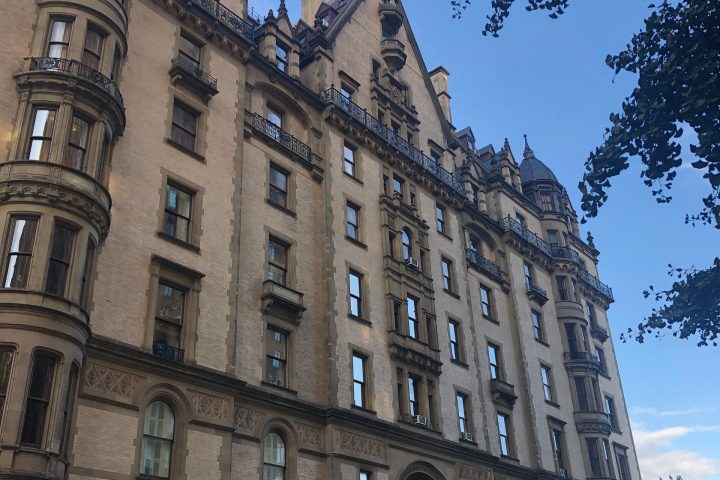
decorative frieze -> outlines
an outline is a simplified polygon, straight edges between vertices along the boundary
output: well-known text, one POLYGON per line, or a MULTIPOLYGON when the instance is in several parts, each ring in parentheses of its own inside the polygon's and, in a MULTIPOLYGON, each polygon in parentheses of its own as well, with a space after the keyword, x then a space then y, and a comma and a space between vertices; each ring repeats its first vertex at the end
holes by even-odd
POLYGON ((133 398, 135 393, 143 378, 127 372, 96 364, 88 363, 85 370, 85 375, 83 381, 83 390, 86 391, 90 390, 106 394, 112 394, 122 396, 129 400, 133 398))
POLYGON ((299 422, 295 422, 295 426, 297 430, 301 446, 316 449, 322 449, 323 440, 322 429, 319 427, 299 422))
POLYGON ((482 467, 475 467, 470 465, 464 464, 458 464, 458 479, 465 480, 493 480, 493 472, 491 469, 482 467))
POLYGON ((335 448, 339 450, 360 456, 372 458, 385 462, 385 444, 377 439, 363 435, 342 430, 337 430, 335 437, 335 448))
POLYGON ((256 429, 260 419, 266 414, 260 411, 238 406, 236 406, 234 412, 233 427, 238 433, 242 433, 250 435, 255 435, 256 429))
POLYGON ((220 397, 202 392, 190 390, 188 392, 193 409, 193 413, 200 416, 213 419, 222 422, 230 422, 230 401, 226 398, 220 397))

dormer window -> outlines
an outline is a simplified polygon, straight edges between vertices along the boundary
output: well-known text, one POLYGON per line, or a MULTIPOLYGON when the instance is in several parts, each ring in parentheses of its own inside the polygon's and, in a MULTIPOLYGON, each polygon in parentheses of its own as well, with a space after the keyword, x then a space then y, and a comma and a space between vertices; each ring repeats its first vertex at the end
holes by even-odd
POLYGON ((289 49, 281 44, 276 44, 276 58, 277 66, 281 71, 286 72, 288 65, 289 49))

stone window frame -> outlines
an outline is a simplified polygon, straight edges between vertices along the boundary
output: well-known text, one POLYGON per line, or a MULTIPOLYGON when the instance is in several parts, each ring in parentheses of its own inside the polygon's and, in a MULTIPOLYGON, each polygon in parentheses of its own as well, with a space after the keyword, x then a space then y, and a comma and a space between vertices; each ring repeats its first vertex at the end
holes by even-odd
POLYGON ((207 43, 189 30, 179 26, 176 30, 175 39, 175 43, 173 51, 178 56, 185 58, 190 58, 182 53, 181 52, 181 38, 184 37, 190 42, 196 45, 200 51, 200 57, 198 63, 198 68, 206 71, 209 60, 207 53, 207 43))
POLYGON ((570 470, 569 469, 569 452, 568 448, 567 435, 565 431, 566 422, 548 414, 547 418, 548 432, 550 436, 550 445, 553 457, 553 461, 555 466, 555 471, 559 473, 559 469, 563 469, 568 474, 567 477, 572 478, 569 474, 570 470), (563 458, 559 463, 554 446, 555 442, 553 432, 553 430, 560 431, 562 436, 560 447, 563 458))
MULTIPOLYGON (((476 431, 476 427, 474 419, 474 411, 472 399, 473 398, 472 391, 457 385, 453 385, 454 399, 455 407, 457 415, 459 437, 463 434, 460 430, 459 425, 459 411, 457 411, 457 399, 458 395, 462 395, 464 398, 466 433, 469 433, 475 437, 476 431)), ((459 438, 460 441, 465 442, 470 442, 462 438, 459 438)), ((477 442, 473 440, 472 443, 476 444, 477 442)))
POLYGON ((260 350, 262 365, 262 375, 261 384, 276 391, 283 391, 297 396, 297 386, 298 384, 296 354, 296 338, 298 334, 297 326, 282 318, 270 315, 264 315, 263 328, 260 341, 262 346, 260 350), (286 336, 286 380, 285 385, 276 385, 268 381, 268 373, 266 345, 266 336, 271 328, 280 331, 286 336))
POLYGON ((440 255, 440 266, 441 284, 443 287, 443 291, 454 298, 459 299, 460 297, 458 293, 459 289, 456 267, 456 263, 453 258, 442 251, 439 251, 440 255), (448 276, 448 288, 445 287, 445 282, 446 276, 444 270, 445 264, 447 264, 448 276))
POLYGON ((436 232, 442 236, 452 240, 451 234, 449 210, 446 206, 439 202, 435 202, 435 214, 436 232))
POLYGON ((180 344, 183 349, 183 363, 194 365, 196 344, 197 326, 200 310, 199 305, 202 283, 205 274, 153 253, 149 266, 149 283, 143 349, 152 355, 153 351, 155 319, 158 291, 160 282, 165 281, 185 291, 184 312, 180 344))
POLYGON ((65 390, 63 422, 61 428, 62 436, 60 440, 60 454, 67 459, 70 453, 74 436, 72 427, 77 417, 76 410, 78 402, 78 393, 80 390, 81 372, 81 368, 77 361, 72 361, 69 368, 68 379, 65 390))
POLYGON ((344 206, 345 232, 345 238, 351 242, 366 250, 368 249, 366 242, 366 220, 365 215, 366 211, 365 204, 356 200, 355 198, 343 193, 344 206), (353 206, 357 211, 357 238, 351 237, 347 232, 348 220, 347 211, 349 206, 353 206))
POLYGON ((297 467, 298 459, 298 451, 300 447, 297 432, 287 419, 281 418, 272 418, 266 422, 261 431, 259 437, 259 443, 261 450, 258 461, 258 471, 262 477, 264 461, 264 441, 266 436, 271 433, 276 433, 281 437, 285 445, 285 459, 286 463, 285 470, 285 480, 299 480, 297 467))
POLYGON ((567 275, 555 275, 555 286, 558 296, 558 300, 563 301, 572 301, 574 300, 571 295, 571 291, 567 275))
POLYGON ((452 358, 452 347, 450 347, 449 353, 451 362, 464 367, 468 368, 466 351, 465 350, 465 335, 463 326, 464 322, 456 317, 448 314, 447 318, 448 322, 448 344, 452 344, 452 340, 450 336, 450 324, 456 325, 455 326, 457 358, 452 358))
POLYGON ((499 324, 499 320, 497 318, 497 314, 495 302, 495 296, 493 288, 483 283, 479 283, 478 291, 480 302, 480 310, 482 317, 489 321, 494 323, 499 324), (488 297, 488 309, 489 315, 484 314, 484 302, 482 298, 482 292, 483 290, 487 291, 488 297))
POLYGON ((207 147, 208 119, 209 111, 208 107, 200 102, 190 94, 176 87, 171 87, 170 91, 168 109, 166 120, 166 132, 165 143, 201 162, 206 163, 205 155, 207 147), (189 149, 172 139, 172 132, 175 104, 177 103, 183 105, 187 109, 194 111, 197 119, 195 133, 195 144, 193 149, 189 149))
POLYGON ((490 380, 495 379, 505 382, 507 382, 507 374, 503 357, 503 348, 501 343, 491 338, 486 336, 486 356, 488 363, 488 372, 490 380), (496 373, 495 377, 492 376, 492 366, 490 358, 490 348, 494 346, 496 357, 496 363, 495 367, 496 373))
POLYGON ((262 264, 263 270, 262 281, 268 280, 268 260, 269 246, 271 237, 276 241, 285 245, 287 249, 287 266, 285 284, 282 286, 291 289, 298 290, 298 259, 297 252, 298 244, 295 240, 281 232, 265 225, 264 229, 263 258, 262 264))
MULTIPOLYGON (((72 51, 73 51, 73 37, 75 36, 76 22, 80 19, 73 15, 63 12, 54 12, 45 16, 46 20, 43 25, 41 25, 43 33, 41 47, 42 47, 40 56, 45 57, 49 57, 50 53, 50 46, 52 31, 52 27, 55 21, 64 21, 70 23, 70 31, 68 39, 66 55, 58 58, 69 59, 72 51)), ((83 43, 85 38, 83 35, 83 43)))
MULTIPOLYGON (((24 220, 34 220, 36 223, 32 248, 28 256, 30 257, 30 264, 28 268, 28 273, 23 290, 31 289, 31 285, 30 281, 33 277, 33 269, 36 264, 36 258, 38 254, 38 250, 41 245, 38 233, 41 229, 41 223, 43 215, 33 212, 28 212, 24 211, 12 211, 7 214, 5 223, 0 263, 0 288, 4 288, 9 264, 8 259, 10 254, 11 242, 11 227, 15 219, 24 220)), ((6 287, 9 288, 19 288, 17 287, 6 287)))
POLYGON ((345 261, 346 273, 346 303, 348 310, 348 317, 354 320, 371 325, 372 311, 369 292, 370 288, 369 279, 369 271, 353 263, 345 261), (360 277, 360 317, 356 316, 351 313, 350 303, 351 299, 349 280, 352 271, 360 277))
POLYGON ((82 47, 80 58, 80 62, 85 65, 98 71, 101 71, 103 67, 103 63, 106 59, 106 52, 108 40, 110 37, 110 32, 104 27, 95 21, 87 20, 84 31, 85 34, 83 38, 82 47), (92 30, 94 31, 102 36, 102 43, 98 60, 98 67, 96 68, 91 66, 83 61, 87 50, 88 33, 92 30))
POLYGON ((501 458, 507 458, 517 460, 518 449, 515 440, 515 432, 512 411, 508 409, 496 407, 496 416, 495 423, 498 433, 498 443, 501 458), (505 420, 507 448, 508 448, 507 454, 502 452, 502 448, 501 435, 499 423, 499 416, 503 416, 505 420))
POLYGON ((442 419, 438 411, 438 379, 421 371, 403 366, 396 366, 393 376, 396 385, 401 386, 402 393, 395 387, 394 398, 394 402, 398 409, 398 417, 401 422, 408 423, 412 422, 410 415, 409 376, 416 377, 419 381, 418 394, 420 398, 419 403, 419 415, 427 417, 428 421, 427 429, 438 432, 442 432, 442 419), (431 404, 430 400, 431 395, 433 400, 431 404))
POLYGON ((617 433, 621 433, 620 426, 619 417, 619 413, 615 396, 610 394, 606 392, 602 392, 602 410, 608 415, 608 419, 612 430, 617 433), (611 415, 608 411, 608 400, 611 402, 612 408, 614 411, 614 415, 611 415), (611 421, 614 417, 615 421, 611 421))
POLYGON ((617 476, 618 480, 632 480, 632 474, 630 470, 630 460, 628 454, 628 448, 621 444, 617 442, 612 442, 615 463, 617 471, 617 476), (625 460, 625 467, 627 468, 627 472, 624 472, 621 463, 619 459, 621 455, 625 460))
POLYGON ((7 399, 13 379, 16 364, 17 352, 17 344, 6 342, 0 342, 0 354, 5 353, 9 355, 9 368, 6 370, 7 376, 6 380, 0 377, 0 424, 2 424, 5 408, 7 404, 7 399), (3 380, 5 380, 4 386, 3 384, 3 380))
POLYGON ((354 343, 350 342, 348 345, 348 350, 350 355, 349 368, 351 382, 349 382, 350 394, 350 400, 351 408, 375 415, 376 413, 374 409, 375 403, 375 392, 373 379, 374 377, 374 356, 373 352, 354 343), (356 354, 364 358, 364 368, 365 392, 364 405, 361 407, 355 405, 354 400, 354 381, 353 358, 356 354))
POLYGON ((344 176, 363 184, 363 157, 362 150, 359 145, 345 138, 342 147, 342 169, 344 176), (348 173, 345 167, 345 149, 347 148, 353 152, 353 174, 348 173))
POLYGON ((546 404, 559 408, 560 405, 557 402, 558 398, 557 389, 557 385, 554 378, 553 373, 553 369, 552 365, 544 361, 539 361, 540 369, 540 374, 541 386, 543 393, 543 398, 546 404), (548 384, 547 384, 550 391, 550 397, 548 400, 546 393, 545 387, 546 385, 543 376, 543 368, 547 373, 548 384))
POLYGON ((533 338, 539 343, 548 346, 547 339, 546 331, 543 313, 541 310, 537 309, 531 308, 531 324, 533 331, 533 338), (535 318, 537 318, 537 327, 535 324, 535 318))
POLYGON ((265 171, 266 184, 264 190, 265 202, 269 205, 293 217, 297 217, 297 197, 296 199, 298 173, 285 162, 280 161, 275 157, 268 157, 266 164, 266 173, 265 171), (287 190, 286 193, 286 205, 283 205, 270 199, 270 194, 269 196, 271 173, 272 168, 280 171, 286 175, 287 190))
POLYGON ((54 215, 51 220, 50 232, 47 245, 47 254, 45 258, 44 271, 41 288, 44 295, 56 296, 72 301, 71 294, 73 291, 72 287, 75 283, 75 278, 77 266, 76 262, 80 253, 80 246, 85 243, 82 241, 84 230, 81 225, 64 217, 60 217, 54 215), (59 224, 74 231, 73 243, 68 261, 67 269, 65 275, 65 283, 61 292, 56 294, 47 291, 47 284, 50 265, 52 258, 52 253, 55 230, 59 224))
POLYGON ((50 446, 54 439, 54 427, 56 419, 56 414, 55 409, 59 400, 60 391, 62 383, 62 374, 64 361, 64 357, 62 353, 53 349, 42 347, 34 347, 29 357, 28 368, 28 374, 26 378, 26 384, 23 391, 23 401, 17 435, 17 441, 20 448, 40 449, 44 450, 50 446), (48 357, 52 357, 54 362, 53 369, 53 379, 49 397, 46 409, 45 422, 39 444, 29 444, 22 441, 23 433, 25 426, 25 418, 29 395, 35 363, 35 357, 40 352, 48 357))
POLYGON ((159 191, 160 199, 160 206, 158 212, 158 218, 157 235, 163 239, 200 254, 200 242, 202 234, 203 199, 205 193, 205 189, 191 181, 164 168, 161 168, 161 182, 159 191), (192 198, 190 222, 190 228, 188 232, 188 241, 183 241, 164 232, 164 214, 167 203, 166 187, 170 184, 174 184, 178 188, 190 194, 192 198))

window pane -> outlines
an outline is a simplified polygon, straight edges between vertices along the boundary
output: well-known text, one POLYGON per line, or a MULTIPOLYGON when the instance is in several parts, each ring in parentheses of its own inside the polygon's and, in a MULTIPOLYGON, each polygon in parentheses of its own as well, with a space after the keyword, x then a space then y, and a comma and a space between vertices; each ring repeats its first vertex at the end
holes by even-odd
POLYGON ((104 39, 104 35, 95 29, 89 28, 87 32, 83 56, 82 63, 94 69, 99 69, 100 60, 102 53, 102 47, 104 39))
POLYGON ((13 218, 11 225, 11 232, 6 271, 4 284, 2 285, 6 288, 22 288, 26 287, 30 268, 30 263, 37 224, 37 220, 33 219, 13 218))
POLYGON ((353 379, 356 381, 363 382, 365 381, 364 372, 364 359, 354 354, 353 359, 353 379))
POLYGON ((174 106, 173 117, 173 122, 179 126, 191 132, 195 132, 197 121, 197 114, 193 111, 186 107, 176 102, 174 106))
POLYGON ((55 58, 66 58, 71 30, 71 22, 60 20, 53 20, 49 37, 48 53, 48 57, 55 58))
POLYGON ((179 52, 186 58, 196 64, 199 64, 200 60, 201 47, 193 41, 185 36, 186 35, 181 35, 180 40, 179 52))
POLYGON ((32 160, 47 161, 49 156, 49 152, 55 117, 55 110, 51 109, 36 109, 28 154, 28 159, 32 160))
POLYGON ((282 126, 282 118, 281 114, 271 109, 268 109, 267 116, 267 120, 271 123, 281 128, 282 126))
POLYGON ((76 169, 83 169, 85 152, 87 147, 90 125, 88 122, 78 117, 73 117, 73 121, 68 142, 68 148, 64 162, 65 165, 76 169))
POLYGON ((263 480, 285 480, 284 472, 284 468, 275 466, 267 465, 263 465, 263 480))
POLYGON ((170 464, 172 445, 171 441, 147 436, 143 438, 143 453, 141 461, 141 473, 163 478, 168 478, 170 471, 170 464))
POLYGON ((174 414, 170 406, 166 403, 162 401, 154 401, 147 407, 144 425, 144 434, 168 440, 172 440, 174 436, 174 414))
POLYGON ((183 320, 184 300, 185 292, 181 290, 160 282, 158 288, 158 294, 156 310, 156 317, 177 324, 182 324, 183 320))
POLYGON ((264 446, 264 463, 277 466, 285 466, 285 445, 283 439, 276 433, 270 433, 265 437, 264 446))
POLYGON ((53 380, 55 368, 55 359, 47 354, 42 352, 34 353, 33 359, 33 363, 22 431, 21 442, 30 445, 40 446, 42 442, 47 407, 50 400, 53 384, 53 380))
POLYGON ((270 184, 276 187, 283 192, 287 192, 287 175, 283 172, 275 168, 271 168, 270 177, 270 184))
POLYGON ((45 291, 52 294, 61 295, 64 293, 66 284, 68 268, 72 254, 75 232, 72 228, 56 223, 53 233, 53 237, 51 247, 50 259, 45 286, 45 291))

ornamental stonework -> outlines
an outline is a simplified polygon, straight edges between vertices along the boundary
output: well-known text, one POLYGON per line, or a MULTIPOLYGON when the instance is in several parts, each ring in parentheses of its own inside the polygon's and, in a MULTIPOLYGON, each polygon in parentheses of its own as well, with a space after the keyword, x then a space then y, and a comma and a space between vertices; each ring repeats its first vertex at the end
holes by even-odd
POLYGON ((295 422, 295 426, 297 430, 299 439, 302 446, 318 449, 321 449, 323 441, 322 429, 316 426, 306 424, 299 422, 295 422))
POLYGON ((493 480, 493 473, 491 469, 487 468, 475 467, 470 465, 464 464, 458 464, 458 479, 465 480, 493 480))
POLYGON ((234 413, 233 426, 236 431, 250 435, 254 435, 260 419, 265 416, 264 412, 238 406, 235 406, 234 413))
POLYGON ((189 390, 189 394, 194 413, 200 416, 214 419, 223 422, 230 422, 230 402, 228 399, 197 391, 189 390))
POLYGON ((113 394, 132 399, 143 378, 127 372, 96 364, 88 363, 83 381, 84 390, 92 390, 106 394, 113 394))
POLYGON ((336 431, 336 449, 343 450, 361 456, 379 459, 385 461, 385 445, 380 441, 370 437, 342 430, 336 431))

